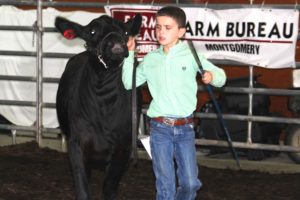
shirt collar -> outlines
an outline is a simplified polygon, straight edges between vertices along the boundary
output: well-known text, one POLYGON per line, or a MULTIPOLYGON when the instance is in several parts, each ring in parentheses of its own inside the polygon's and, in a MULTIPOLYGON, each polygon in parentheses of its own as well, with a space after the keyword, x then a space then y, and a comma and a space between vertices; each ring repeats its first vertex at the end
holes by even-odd
MULTIPOLYGON (((168 53, 168 54, 172 54, 175 53, 183 47, 181 46, 185 43, 184 42, 183 43, 180 39, 177 44, 170 48, 169 52, 168 53)), ((160 44, 159 51, 161 54, 165 54, 163 50, 163 46, 161 45, 160 44)))

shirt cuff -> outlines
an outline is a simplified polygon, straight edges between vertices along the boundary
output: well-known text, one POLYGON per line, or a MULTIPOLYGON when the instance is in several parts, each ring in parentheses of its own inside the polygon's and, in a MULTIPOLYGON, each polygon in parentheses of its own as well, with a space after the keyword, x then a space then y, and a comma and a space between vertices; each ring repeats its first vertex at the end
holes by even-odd
POLYGON ((134 62, 134 51, 129 51, 129 55, 128 56, 125 60, 126 64, 127 63, 133 64, 134 62))

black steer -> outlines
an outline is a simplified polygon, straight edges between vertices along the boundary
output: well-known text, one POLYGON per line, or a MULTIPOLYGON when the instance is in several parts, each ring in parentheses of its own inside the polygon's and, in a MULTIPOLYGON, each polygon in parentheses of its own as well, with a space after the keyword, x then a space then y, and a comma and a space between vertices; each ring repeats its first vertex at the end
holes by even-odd
POLYGON ((82 38, 86 43, 87 50, 70 58, 59 83, 56 102, 57 113, 60 126, 63 132, 67 136, 68 146, 68 151, 72 172, 75 187, 76 199, 80 200, 91 199, 89 181, 91 167, 95 165, 105 169, 105 174, 103 182, 103 200, 116 199, 117 189, 120 181, 129 164, 131 149, 131 135, 132 131, 131 112, 131 91, 125 90, 121 79, 122 65, 124 58, 128 56, 127 42, 130 35, 134 36, 138 34, 141 24, 141 16, 138 15, 126 23, 118 21, 108 16, 102 16, 93 20, 86 26, 81 25, 60 17, 56 17, 55 26, 67 39, 72 39, 76 37, 82 38))

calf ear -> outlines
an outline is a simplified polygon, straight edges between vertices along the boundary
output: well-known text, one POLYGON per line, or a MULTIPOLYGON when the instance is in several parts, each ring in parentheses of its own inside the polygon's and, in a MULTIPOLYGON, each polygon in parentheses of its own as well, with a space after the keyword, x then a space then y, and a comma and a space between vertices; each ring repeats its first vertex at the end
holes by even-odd
POLYGON ((130 32, 129 35, 134 36, 138 34, 139 34, 140 28, 141 28, 142 20, 142 16, 139 14, 138 14, 133 18, 131 19, 125 24, 130 27, 129 28, 130 32))
POLYGON ((76 38, 76 37, 80 37, 80 33, 82 32, 82 26, 79 24, 68 20, 62 17, 56 17, 55 22, 55 26, 56 28, 65 38, 70 40, 76 38))

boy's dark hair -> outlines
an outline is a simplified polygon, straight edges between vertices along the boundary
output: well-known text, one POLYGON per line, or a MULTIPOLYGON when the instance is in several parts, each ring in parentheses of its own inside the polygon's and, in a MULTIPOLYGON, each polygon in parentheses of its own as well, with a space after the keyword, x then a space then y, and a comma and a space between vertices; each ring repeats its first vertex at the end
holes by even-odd
POLYGON ((177 23, 180 29, 181 28, 185 28, 186 24, 186 15, 184 11, 181 8, 173 6, 165 6, 167 7, 163 7, 157 12, 156 16, 167 16, 173 18, 177 23))

